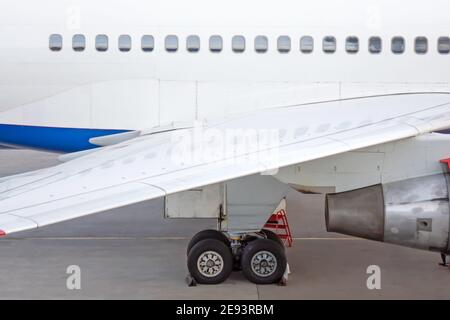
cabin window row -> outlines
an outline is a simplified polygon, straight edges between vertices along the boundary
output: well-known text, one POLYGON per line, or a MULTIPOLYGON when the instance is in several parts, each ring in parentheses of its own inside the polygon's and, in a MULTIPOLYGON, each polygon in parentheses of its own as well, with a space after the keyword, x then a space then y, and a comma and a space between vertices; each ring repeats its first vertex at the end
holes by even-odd
MULTIPOLYGON (((406 49, 406 41, 403 37, 397 36, 392 38, 390 43, 391 51, 395 54, 403 54, 406 49)), ((337 39, 333 36, 325 36, 322 40, 322 49, 324 53, 331 54, 337 51, 337 39)), ((180 47, 179 37, 175 35, 167 35, 164 40, 164 47, 167 52, 177 52, 180 47)), ((358 37, 354 36, 350 36, 345 39, 345 49, 347 53, 354 54, 360 52, 360 42, 358 37)), ((421 36, 414 39, 414 49, 416 54, 426 54, 429 50, 429 43, 428 38, 421 36)), ((241 53, 246 50, 246 38, 241 35, 232 36, 231 43, 232 52, 241 53)), ((269 41, 266 36, 260 35, 254 38, 254 50, 258 53, 266 53, 269 49, 269 41)), ((383 50, 383 42, 380 37, 374 36, 369 38, 368 43, 368 51, 372 54, 380 54, 383 50)), ((291 38, 286 35, 282 35, 277 38, 276 45, 278 52, 283 53, 287 53, 291 51, 291 38)), ((300 51, 307 54, 314 52, 314 38, 310 36, 304 36, 300 38, 299 45, 300 51)), ((186 38, 185 44, 187 52, 196 52, 200 51, 200 37, 196 35, 191 35, 186 38)), ((223 49, 223 38, 219 35, 211 35, 208 41, 209 50, 212 52, 221 52, 223 49)), ((153 51, 155 46, 155 41, 153 35, 143 35, 140 40, 140 47, 142 51, 147 52, 153 51)), ((103 52, 109 50, 109 39, 107 35, 100 34, 95 37, 95 47, 97 51, 103 52)), ((122 52, 129 52, 132 48, 132 38, 128 35, 120 35, 118 38, 118 49, 122 52)), ((72 47, 74 51, 84 51, 86 48, 86 37, 81 34, 77 34, 72 37, 72 47)), ((57 34, 51 34, 49 40, 49 48, 53 51, 60 51, 63 46, 63 39, 61 35, 57 34)), ((441 37, 438 39, 437 50, 440 54, 450 54, 450 37, 441 37)))

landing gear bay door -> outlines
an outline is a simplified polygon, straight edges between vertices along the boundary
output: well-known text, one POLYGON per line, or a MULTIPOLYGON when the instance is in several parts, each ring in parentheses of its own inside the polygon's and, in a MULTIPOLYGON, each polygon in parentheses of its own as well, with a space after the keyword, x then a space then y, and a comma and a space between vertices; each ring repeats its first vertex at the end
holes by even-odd
POLYGON ((165 201, 165 218, 219 218, 223 209, 223 205, 225 196, 224 187, 224 183, 219 183, 173 194, 166 196, 165 201))

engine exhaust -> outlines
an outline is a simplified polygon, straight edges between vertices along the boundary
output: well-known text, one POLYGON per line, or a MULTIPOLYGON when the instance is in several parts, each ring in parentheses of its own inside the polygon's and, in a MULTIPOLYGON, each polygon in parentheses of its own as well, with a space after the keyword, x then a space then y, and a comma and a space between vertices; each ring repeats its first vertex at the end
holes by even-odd
POLYGON ((426 250, 437 251, 446 254, 450 253, 449 235, 450 227, 450 210, 449 201, 450 177, 447 173, 411 179, 386 184, 382 184, 342 193, 326 195, 326 208, 325 213, 327 231, 389 243, 426 250))

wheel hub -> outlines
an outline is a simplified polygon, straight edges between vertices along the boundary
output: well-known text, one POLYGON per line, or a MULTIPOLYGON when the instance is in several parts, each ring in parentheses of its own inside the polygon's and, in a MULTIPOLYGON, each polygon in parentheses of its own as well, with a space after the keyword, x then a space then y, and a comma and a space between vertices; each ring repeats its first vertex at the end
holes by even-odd
POLYGON ((208 277, 214 277, 220 274, 224 268, 224 264, 223 259, 220 254, 214 251, 206 251, 200 255, 197 261, 197 267, 199 271, 203 276, 208 277))
POLYGON ((268 251, 260 251, 253 256, 251 260, 251 267, 253 272, 257 275, 261 277, 267 277, 271 275, 276 271, 277 267, 277 260, 274 254, 268 251))

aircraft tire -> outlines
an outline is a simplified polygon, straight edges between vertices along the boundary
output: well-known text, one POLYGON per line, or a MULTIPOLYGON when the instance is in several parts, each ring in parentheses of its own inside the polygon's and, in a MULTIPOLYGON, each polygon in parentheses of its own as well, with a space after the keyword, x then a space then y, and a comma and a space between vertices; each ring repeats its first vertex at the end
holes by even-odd
POLYGON ((280 245, 284 248, 285 247, 283 242, 281 238, 274 232, 270 230, 264 229, 263 229, 259 232, 261 233, 268 239, 274 241, 280 245))
POLYGON ((187 246, 187 255, 189 255, 189 253, 193 246, 199 242, 199 241, 207 239, 213 239, 221 241, 229 247, 230 246, 230 242, 226 235, 223 233, 219 231, 211 229, 207 229, 209 230, 203 230, 194 235, 190 240, 187 246))
POLYGON ((233 257, 230 248, 221 241, 214 239, 205 239, 198 242, 193 246, 188 255, 188 269, 192 277, 200 284, 217 284, 227 280, 233 269, 233 257))
POLYGON ((283 276, 287 266, 287 260, 284 248, 274 241, 269 239, 258 239, 251 242, 244 248, 241 260, 243 273, 248 280, 256 284, 270 284, 279 282, 282 277, 283 276))

